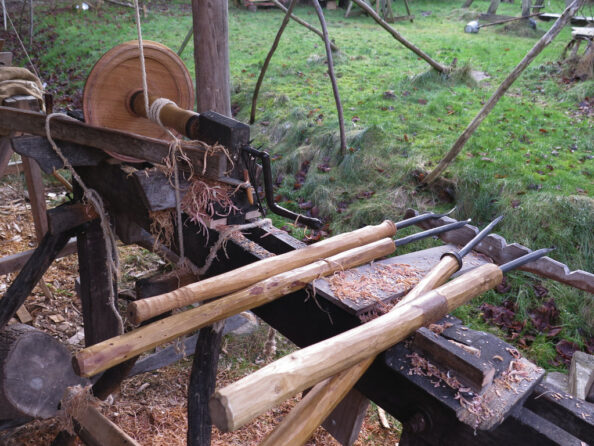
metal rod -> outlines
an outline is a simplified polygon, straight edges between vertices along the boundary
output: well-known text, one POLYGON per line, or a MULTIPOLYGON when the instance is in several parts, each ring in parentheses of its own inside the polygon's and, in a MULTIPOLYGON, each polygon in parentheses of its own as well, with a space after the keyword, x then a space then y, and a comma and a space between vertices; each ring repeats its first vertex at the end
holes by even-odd
POLYGON ((463 257, 469 252, 489 234, 494 226, 498 224, 503 218, 503 215, 498 217, 494 220, 482 230, 471 240, 460 250, 458 252, 459 257, 463 257))
POLYGON ((542 257, 548 253, 554 250, 556 248, 543 248, 525 255, 506 263, 500 266, 501 271, 504 273, 524 265, 538 259, 542 257))
POLYGON ((434 228, 399 239, 395 240, 395 244, 397 247, 435 235, 459 228, 465 225, 471 221, 471 218, 466 220, 452 223, 438 227, 434 228))
POLYGON ((426 220, 435 218, 436 219, 450 214, 457 208, 455 207, 449 211, 445 213, 438 214, 430 212, 418 215, 414 217, 409 218, 396 223, 398 229, 403 229, 414 224, 421 222, 426 220))

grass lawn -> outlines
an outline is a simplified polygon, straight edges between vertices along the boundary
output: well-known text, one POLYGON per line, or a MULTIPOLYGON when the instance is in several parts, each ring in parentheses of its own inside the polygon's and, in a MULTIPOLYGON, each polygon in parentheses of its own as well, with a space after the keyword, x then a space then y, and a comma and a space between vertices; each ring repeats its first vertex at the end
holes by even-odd
MULTIPOLYGON (((594 137, 591 101, 594 96, 594 81, 568 83, 557 61, 571 36, 569 27, 532 63, 467 143, 462 153, 446 172, 449 188, 418 192, 413 178, 416 170, 431 171, 506 76, 551 24, 538 21, 537 30, 505 31, 502 26, 482 29, 478 34, 463 33, 464 24, 488 9, 488 0, 476 0, 469 10, 460 9, 461 1, 412 0, 414 23, 400 22, 394 25, 403 35, 443 64, 457 63, 453 77, 440 76, 364 15, 344 19, 344 10, 326 11, 329 33, 340 50, 334 57, 348 135, 348 152, 343 158, 338 152, 337 114, 327 73, 323 43, 317 36, 293 21, 286 30, 263 83, 252 138, 274 156, 280 204, 295 209, 309 200, 335 233, 388 219, 398 220, 405 208, 446 209, 457 203, 456 218, 471 218, 480 227, 501 213, 506 216, 496 232, 533 249, 556 245, 552 257, 568 264, 571 269, 594 270, 594 137), (468 75, 470 69, 484 71, 489 78, 477 85, 468 75)), ((499 335, 511 337, 540 365, 550 369, 564 367, 554 347, 562 339, 581 349, 594 348, 594 302, 591 295, 528 274, 512 272, 509 291, 487 293, 476 302, 456 311, 471 327, 499 331, 483 322, 481 302, 497 306, 505 302, 519 321, 526 321, 519 331, 502 330, 499 335), (551 297, 556 310, 550 313, 550 326, 560 326, 562 331, 548 336, 535 326, 534 316, 551 297)), ((93 63, 109 48, 136 37, 132 10, 106 5, 99 11, 79 12, 60 3, 53 12, 46 4, 38 7, 33 57, 58 104, 73 108, 80 107, 80 90, 93 63)), ((284 14, 277 9, 259 9, 255 14, 231 5, 229 13, 229 27, 232 100, 239 120, 248 121, 253 90, 262 64, 284 14)), ((189 4, 177 2, 148 3, 150 12, 143 22, 143 38, 158 41, 177 51, 192 21, 189 4)), ((298 6, 295 14, 318 26, 312 7, 298 6)), ((520 15, 519 3, 501 3, 499 14, 520 15)), ((548 1, 546 12, 561 12, 564 1, 548 1)), ((192 47, 190 43, 182 58, 193 73, 192 47)), ((395 13, 404 14, 402 3, 394 2, 395 13)))

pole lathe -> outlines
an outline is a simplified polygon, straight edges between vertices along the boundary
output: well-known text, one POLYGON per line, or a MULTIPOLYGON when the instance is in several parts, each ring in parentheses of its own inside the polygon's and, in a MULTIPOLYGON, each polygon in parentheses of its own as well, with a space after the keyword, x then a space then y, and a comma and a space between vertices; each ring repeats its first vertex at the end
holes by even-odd
POLYGON ((435 289, 424 294, 384 315, 357 327, 293 353, 236 382, 216 391, 210 402, 211 417, 215 426, 224 431, 236 430, 259 415, 299 392, 360 363, 403 340, 420 327, 435 321, 477 296, 501 283, 504 272, 545 255, 550 249, 541 249, 501 266, 485 264, 435 289))

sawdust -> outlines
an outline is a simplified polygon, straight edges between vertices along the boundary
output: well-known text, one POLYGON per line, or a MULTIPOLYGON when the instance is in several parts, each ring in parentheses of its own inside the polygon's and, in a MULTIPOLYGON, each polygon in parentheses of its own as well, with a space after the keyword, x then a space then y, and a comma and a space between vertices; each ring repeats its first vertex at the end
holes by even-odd
POLYGON ((363 273, 356 269, 352 269, 345 271, 339 271, 327 280, 335 297, 342 300, 347 299, 357 302, 362 300, 373 302, 382 302, 382 297, 403 292, 415 286, 420 280, 420 271, 408 264, 394 264, 372 263, 368 269, 363 273))

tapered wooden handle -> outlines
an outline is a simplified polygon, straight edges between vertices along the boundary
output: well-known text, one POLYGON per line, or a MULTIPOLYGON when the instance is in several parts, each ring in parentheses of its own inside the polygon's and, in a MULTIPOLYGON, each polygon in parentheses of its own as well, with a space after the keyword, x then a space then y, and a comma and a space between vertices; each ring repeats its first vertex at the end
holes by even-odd
POLYGON ((391 254, 395 251, 395 244, 389 237, 381 240, 356 248, 299 268, 279 274, 225 297, 184 312, 163 319, 130 332, 93 345, 80 351, 73 359, 73 366, 78 375, 87 377, 92 376, 140 354, 156 346, 243 311, 259 306, 304 287, 310 282, 320 277, 369 262, 373 259, 391 254))
POLYGON ((235 430, 267 410, 299 392, 368 358, 374 356, 407 337, 411 333, 422 326, 437 320, 474 297, 500 283, 503 276, 501 271, 496 265, 488 264, 475 269, 397 309, 358 327, 293 353, 222 389, 217 390, 210 401, 211 417, 216 426, 225 431, 235 430))
POLYGON ((273 275, 288 271, 353 248, 365 245, 387 237, 392 237, 396 231, 396 225, 391 221, 387 220, 378 225, 365 227, 351 232, 338 235, 298 250, 261 260, 226 273, 183 287, 171 292, 145 299, 132 302, 128 307, 128 319, 136 324, 149 319, 170 310, 233 292, 244 288, 273 275))
MULTIPOLYGON (((304 444, 358 381, 373 362, 375 356, 361 362, 349 369, 343 371, 336 375, 317 384, 307 394, 290 412, 282 421, 259 446, 273 446, 277 445, 292 446, 300 446, 304 444)), ((432 290, 445 283, 450 276, 459 269, 458 261, 452 256, 448 256, 442 258, 438 264, 402 299, 398 303, 391 311, 413 301, 427 292, 432 290)))

